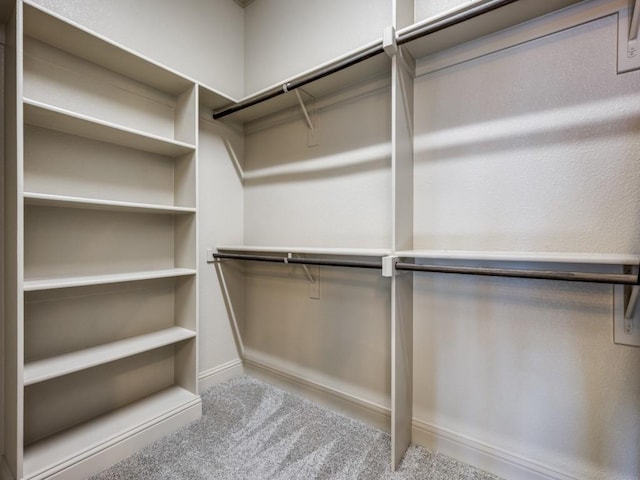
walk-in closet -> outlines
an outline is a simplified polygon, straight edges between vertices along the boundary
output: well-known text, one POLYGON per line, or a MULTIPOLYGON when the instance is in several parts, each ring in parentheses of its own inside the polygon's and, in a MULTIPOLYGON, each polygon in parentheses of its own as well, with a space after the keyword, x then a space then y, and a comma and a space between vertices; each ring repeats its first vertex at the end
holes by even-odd
POLYGON ((452 459, 451 479, 465 478, 465 465, 506 480, 630 480, 640 478, 640 175, 640 2, 636 0, 327 0, 139 0, 2 0, 0 10, 3 236, 0 419, 0 480, 88 479, 144 449, 150 478, 395 478, 415 467, 416 448, 452 459), (337 439, 276 470, 217 470, 213 458, 238 445, 239 438, 250 435, 231 428, 231 418, 248 422, 250 406, 263 414, 278 403, 303 416, 295 439, 327 408, 328 422, 355 422, 340 436, 357 441, 344 451, 371 448, 360 460, 344 460, 337 439), (167 456, 172 443, 194 457, 174 471, 155 466, 151 451, 167 456), (214 449, 186 447, 193 440, 222 442, 214 449), (245 416, 232 410, 234 394, 245 416), (332 460, 312 470, 320 457, 332 460))

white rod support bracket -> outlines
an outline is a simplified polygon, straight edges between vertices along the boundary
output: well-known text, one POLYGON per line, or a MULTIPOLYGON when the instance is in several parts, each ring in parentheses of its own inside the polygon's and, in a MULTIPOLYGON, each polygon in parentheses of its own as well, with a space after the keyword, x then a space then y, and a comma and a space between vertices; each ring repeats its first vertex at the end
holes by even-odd
POLYGON ((396 271, 395 266, 398 260, 398 256, 386 256, 382 258, 382 277, 390 278, 394 276, 396 271))
POLYGON ((388 56, 392 57, 398 53, 398 47, 396 41, 396 34, 394 26, 388 26, 383 29, 383 48, 385 52, 388 56))
MULTIPOLYGON (((640 286, 635 285, 630 287, 626 287, 627 290, 631 290, 628 293, 628 300, 626 301, 624 317, 625 321, 632 320, 635 312, 640 292, 640 286)), ((627 327, 625 324, 625 329, 631 329, 631 326, 627 327)), ((624 296, 627 297, 627 295, 624 296)))
POLYGON ((640 0, 629 0, 629 7, 618 11, 618 73, 628 72, 633 70, 640 69, 640 46, 638 37, 640 33, 640 0))
MULTIPOLYGON (((309 147, 318 145, 317 113, 313 107, 310 113, 307 107, 303 101, 298 89, 295 89, 295 93, 309 129, 309 133, 308 144, 309 147), (315 126, 313 120, 312 122, 312 115, 315 120, 315 126)), ((311 102, 313 106, 314 99, 312 98, 311 102)))
MULTIPOLYGON (((304 264, 300 264, 304 271, 308 279, 309 283, 309 298, 314 299, 320 299, 320 274, 318 265, 315 267, 310 267, 304 264), (315 273, 315 277, 311 270, 312 268, 315 273)), ((294 258, 292 253, 288 253, 286 258, 294 258)), ((295 258, 301 258, 300 256, 295 258)))

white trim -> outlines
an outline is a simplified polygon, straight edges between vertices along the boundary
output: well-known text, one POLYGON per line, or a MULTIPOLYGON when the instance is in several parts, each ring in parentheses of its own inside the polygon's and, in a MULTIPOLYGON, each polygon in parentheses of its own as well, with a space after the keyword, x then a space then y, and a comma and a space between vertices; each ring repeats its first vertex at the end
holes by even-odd
POLYGON ((504 450, 473 438, 423 422, 414 418, 412 428, 412 443, 422 446, 430 450, 438 452, 497 475, 506 479, 529 480, 578 480, 578 478, 519 455, 504 450))
POLYGON ((226 381, 234 377, 242 375, 244 371, 241 359, 238 358, 199 373, 198 380, 199 392, 203 393, 208 389, 218 384, 226 381))
POLYGON ((424 75, 522 44, 613 14, 624 8, 628 7, 626 0, 598 0, 580 3, 557 12, 552 12, 544 16, 505 30, 426 56, 417 60, 416 71, 416 77, 424 75))
POLYGON ((35 480, 82 480, 111 466, 155 441, 200 418, 202 414, 202 403, 198 396, 194 401, 157 417, 149 422, 134 429, 103 444, 96 448, 66 460, 44 471, 35 472, 32 476, 25 475, 24 479, 35 480))
POLYGON ((391 409, 387 407, 338 389, 302 377, 296 374, 268 364, 250 356, 245 355, 244 360, 245 372, 250 375, 334 410, 382 430, 388 433, 390 429, 391 409))

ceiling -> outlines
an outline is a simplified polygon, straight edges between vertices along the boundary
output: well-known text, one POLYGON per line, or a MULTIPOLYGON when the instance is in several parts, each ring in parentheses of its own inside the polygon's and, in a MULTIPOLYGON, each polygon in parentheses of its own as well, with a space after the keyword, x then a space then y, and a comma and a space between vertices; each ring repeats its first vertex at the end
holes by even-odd
POLYGON ((255 1, 256 0, 234 0, 237 4, 244 8, 245 7, 246 7, 255 1))

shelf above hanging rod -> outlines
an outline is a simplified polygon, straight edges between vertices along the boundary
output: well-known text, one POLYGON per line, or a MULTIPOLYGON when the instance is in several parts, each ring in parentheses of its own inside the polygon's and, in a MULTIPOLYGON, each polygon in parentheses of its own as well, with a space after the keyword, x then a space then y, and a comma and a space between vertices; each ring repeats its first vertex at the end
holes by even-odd
POLYGON ((333 255, 363 257, 383 257, 391 254, 391 250, 380 248, 347 248, 325 247, 303 247, 283 246, 235 245, 226 245, 215 248, 219 252, 239 252, 297 254, 322 255, 333 255))
POLYGON ((358 261, 335 259, 313 258, 297 258, 289 256, 285 257, 279 256, 255 255, 227 253, 213 253, 212 258, 216 261, 227 259, 230 260, 239 260, 263 262, 274 263, 304 265, 309 265, 328 266, 354 268, 375 269, 382 269, 381 262, 358 261))

